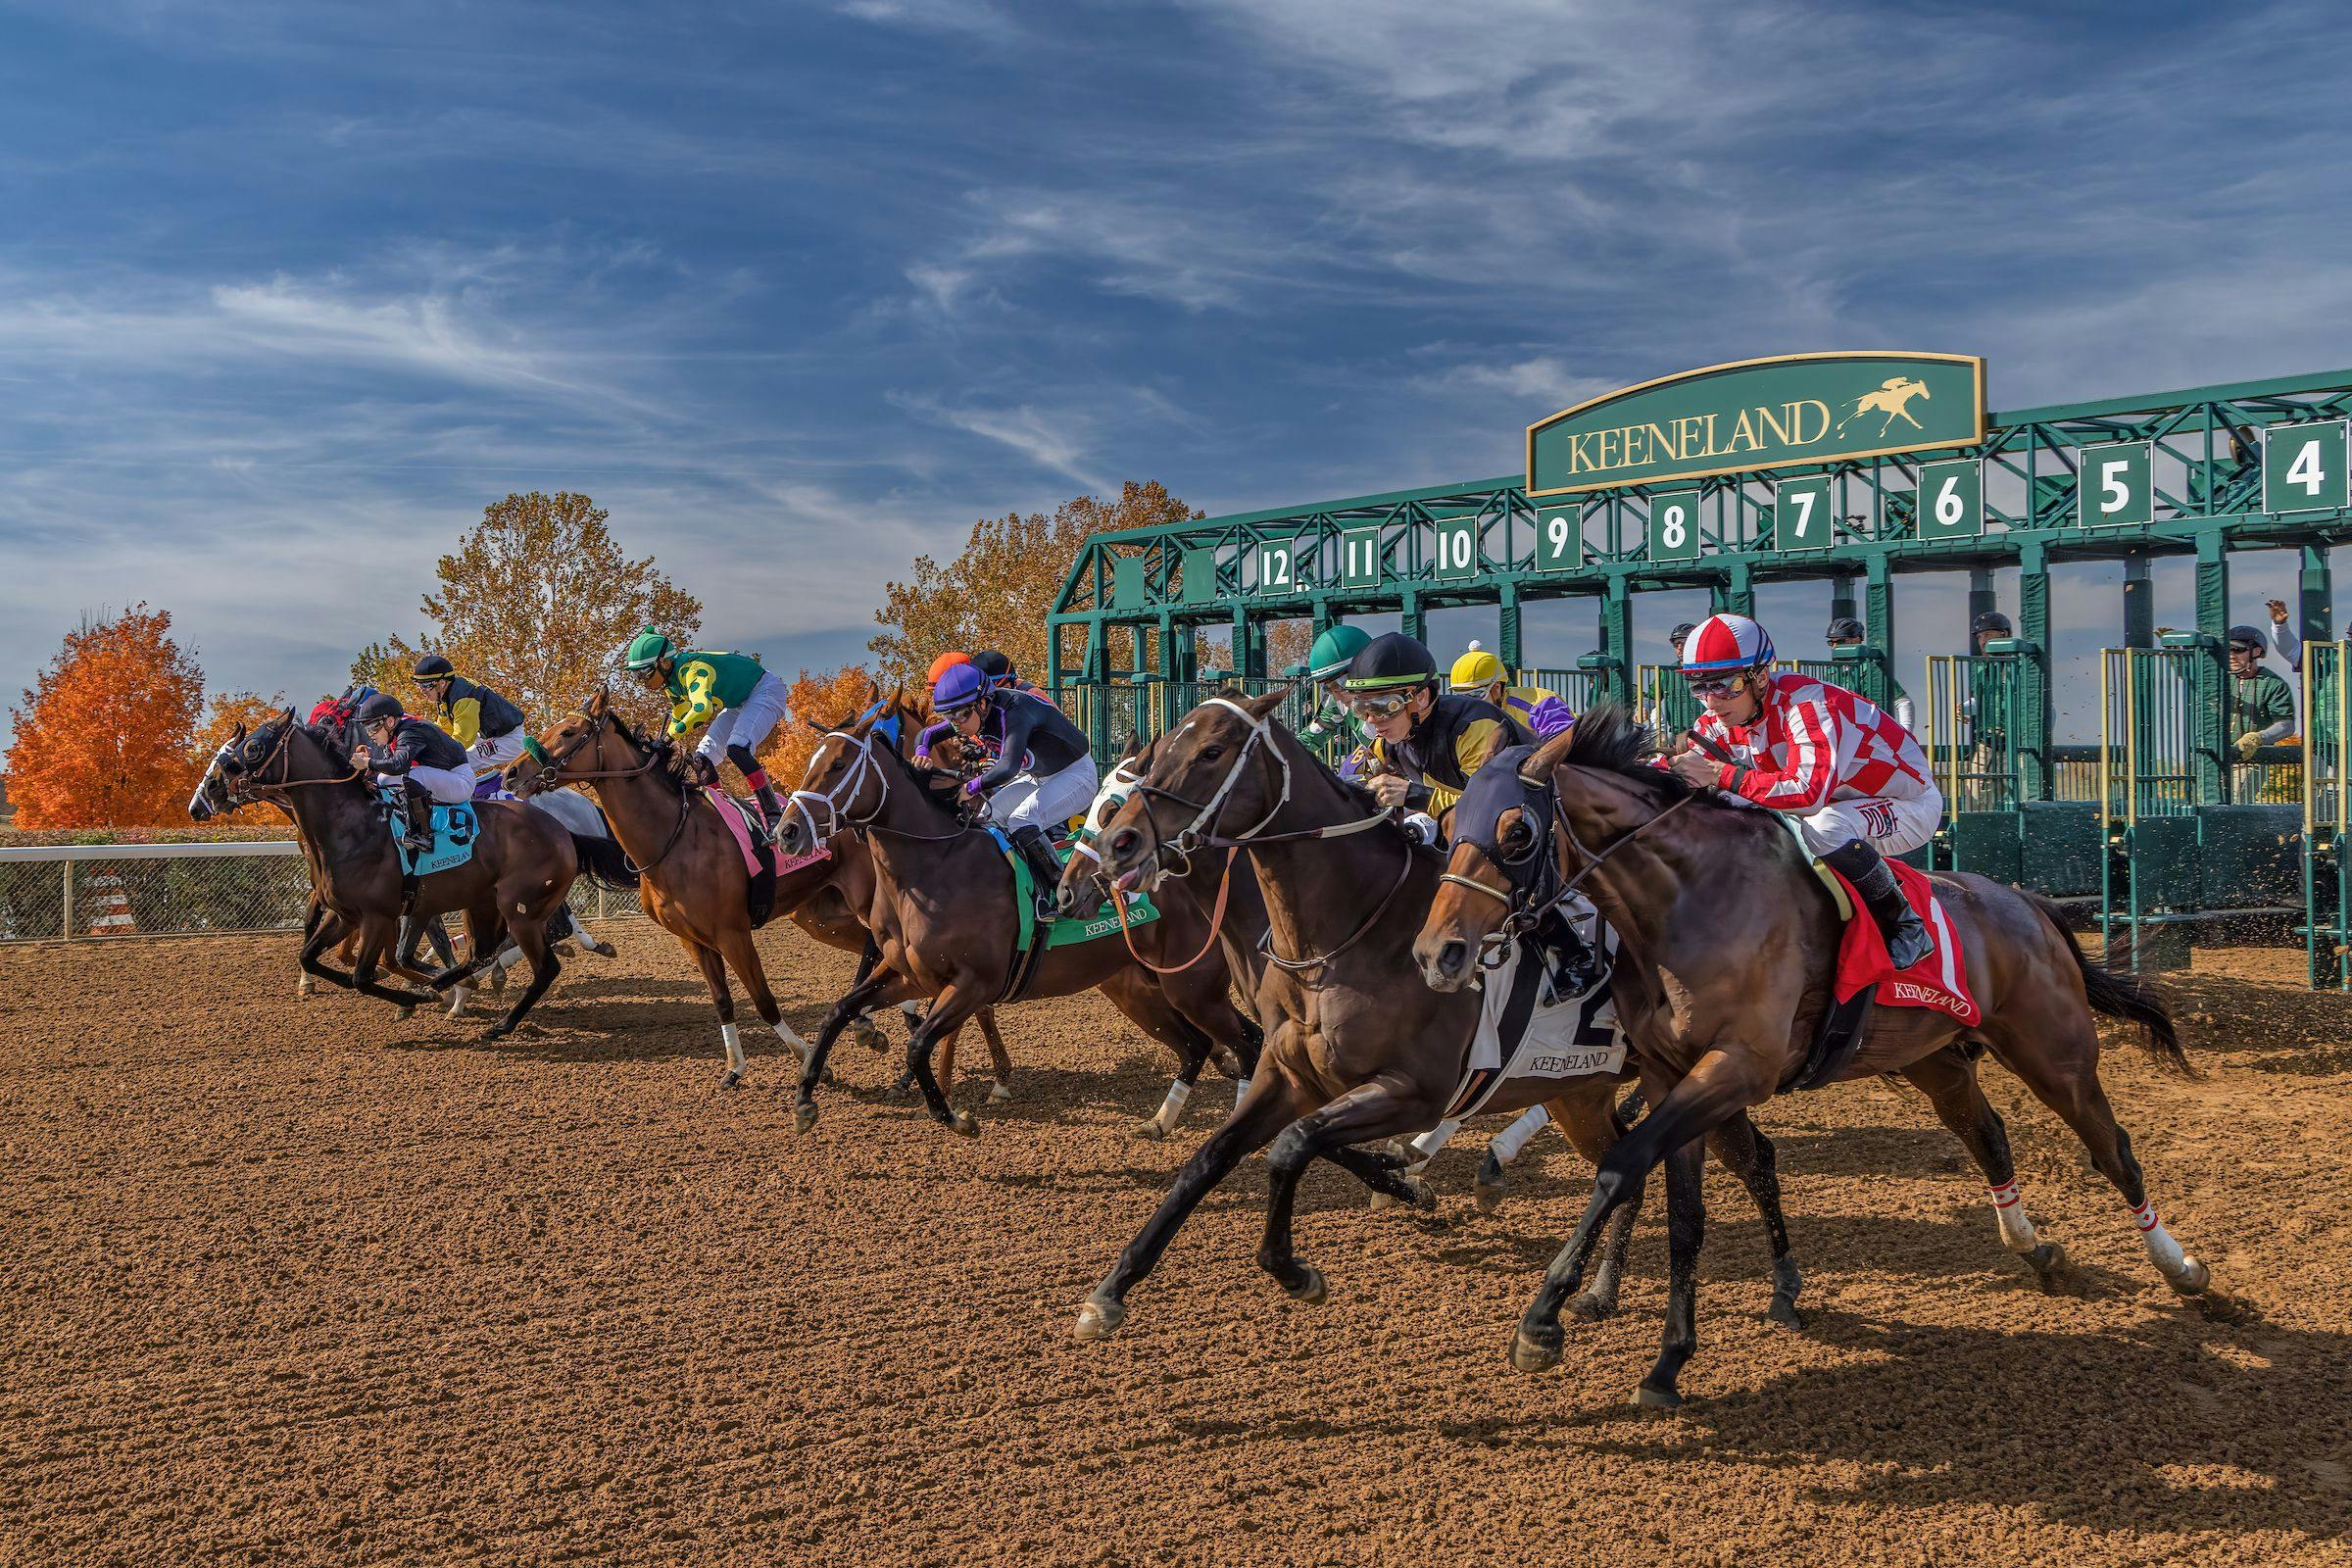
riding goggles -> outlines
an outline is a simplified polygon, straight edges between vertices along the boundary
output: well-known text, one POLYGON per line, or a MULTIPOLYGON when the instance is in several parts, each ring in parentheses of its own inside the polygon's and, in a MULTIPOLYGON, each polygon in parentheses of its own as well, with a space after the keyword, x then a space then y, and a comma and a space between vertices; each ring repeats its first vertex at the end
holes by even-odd
POLYGON ((1698 697, 1729 694, 1745 676, 1745 672, 1733 672, 1729 674, 1709 674, 1686 676, 1688 688, 1691 695, 1698 697))
POLYGON ((1347 699, 1349 711, 1358 717, 1375 720, 1386 720, 1406 710, 1412 701, 1412 692, 1394 694, 1351 694, 1347 699))

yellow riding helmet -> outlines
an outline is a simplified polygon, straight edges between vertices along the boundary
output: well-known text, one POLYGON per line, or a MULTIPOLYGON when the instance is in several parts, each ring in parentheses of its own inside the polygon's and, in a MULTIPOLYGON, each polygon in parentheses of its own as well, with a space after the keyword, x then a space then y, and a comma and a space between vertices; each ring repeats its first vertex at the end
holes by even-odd
POLYGON ((1497 656, 1474 645, 1450 666, 1449 689, 1456 693, 1480 693, 1495 681, 1503 678, 1504 672, 1497 656))

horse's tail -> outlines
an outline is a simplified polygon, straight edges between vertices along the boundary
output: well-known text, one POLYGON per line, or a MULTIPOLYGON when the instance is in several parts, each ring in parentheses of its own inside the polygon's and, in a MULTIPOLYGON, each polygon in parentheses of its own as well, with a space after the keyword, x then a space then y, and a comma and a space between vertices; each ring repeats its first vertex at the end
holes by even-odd
POLYGON ((615 839, 591 837, 575 833, 570 836, 575 849, 581 873, 598 886, 611 891, 631 891, 639 886, 639 869, 632 865, 615 839))
POLYGON ((2060 937, 2078 966, 2089 1004, 2098 1013, 2141 1025, 2140 1044, 2153 1058, 2178 1076, 2193 1079, 2199 1075, 2182 1049, 2172 1014, 2156 993, 2130 971, 2129 943, 2112 944, 2102 961, 2094 962, 2082 950, 2053 901, 2021 888, 2020 892, 2060 937))

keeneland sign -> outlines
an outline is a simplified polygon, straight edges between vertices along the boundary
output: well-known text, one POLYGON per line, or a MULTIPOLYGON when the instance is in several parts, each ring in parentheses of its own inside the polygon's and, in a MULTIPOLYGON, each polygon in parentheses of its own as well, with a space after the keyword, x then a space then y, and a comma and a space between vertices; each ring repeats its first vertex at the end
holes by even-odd
POLYGON ((1527 492, 1536 497, 1968 445, 1984 439, 1984 361, 1980 357, 1909 352, 1837 352, 1747 361, 1693 370, 1630 387, 1558 413, 1528 427, 1527 492))

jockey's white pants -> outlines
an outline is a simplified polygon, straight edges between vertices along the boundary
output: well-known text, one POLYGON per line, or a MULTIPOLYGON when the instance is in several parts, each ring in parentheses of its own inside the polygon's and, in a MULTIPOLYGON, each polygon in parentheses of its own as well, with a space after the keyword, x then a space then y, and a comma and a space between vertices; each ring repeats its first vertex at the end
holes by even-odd
POLYGON ((1802 838, 1815 856, 1825 856, 1856 838, 1874 847, 1883 857, 1893 858, 1917 849, 1931 840, 1942 816, 1943 801, 1939 791, 1931 786, 1921 795, 1913 798, 1862 797, 1835 802, 1797 818, 1802 838))
MULTIPOLYGON (((475 778, 470 770, 446 769, 417 763, 412 765, 405 776, 424 786, 435 803, 447 805, 461 804, 471 800, 475 778)), ((391 786, 400 784, 402 775, 378 774, 375 781, 380 785, 391 786)))
POLYGON ((992 815, 1008 830, 1031 825, 1039 826, 1054 837, 1061 836, 1068 818, 1086 811, 1094 800, 1098 779, 1093 758, 1084 756, 1065 769, 1041 779, 1026 773, 1018 774, 991 794, 992 815))
POLYGON ((468 750, 468 758, 477 775, 499 773, 522 755, 526 734, 521 726, 500 736, 481 736, 468 750))
POLYGON ((714 763, 722 760, 729 745, 741 745, 756 754, 788 713, 788 687, 771 671, 764 673, 740 708, 725 709, 712 718, 697 751, 714 763))

